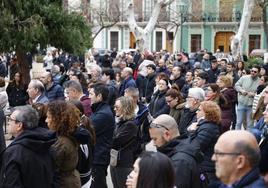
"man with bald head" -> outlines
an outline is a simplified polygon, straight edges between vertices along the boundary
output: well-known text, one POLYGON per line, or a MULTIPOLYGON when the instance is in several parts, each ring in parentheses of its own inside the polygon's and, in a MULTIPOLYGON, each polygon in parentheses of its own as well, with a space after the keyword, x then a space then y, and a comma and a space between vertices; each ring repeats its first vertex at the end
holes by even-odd
POLYGON ((45 88, 45 94, 50 102, 57 100, 64 100, 64 91, 63 87, 53 81, 53 77, 51 73, 49 72, 45 72, 41 74, 40 81, 44 84, 45 88))
POLYGON ((212 160, 215 161, 216 175, 221 181, 223 184, 218 188, 263 188, 267 187, 262 177, 260 177, 260 173, 258 167, 260 159, 260 150, 257 142, 253 134, 247 131, 241 130, 236 130, 234 131, 228 131, 221 135, 218 140, 214 148, 214 155, 212 156, 212 160))
POLYGON ((176 183, 175 185, 179 188, 197 188, 201 187, 201 184, 199 176, 199 171, 197 163, 199 151, 197 151, 188 143, 184 139, 180 134, 178 128, 177 124, 174 118, 166 114, 162 114, 157 117, 150 125, 149 133, 152 140, 158 151, 165 154, 172 160, 176 175, 176 183))
POLYGON ((122 76, 123 80, 120 86, 119 90, 119 94, 120 96, 124 96, 125 89, 129 88, 130 87, 135 87, 135 88, 137 87, 135 81, 132 76, 133 74, 133 70, 131 68, 127 67, 126 67, 122 70, 121 74, 121 78, 122 76))

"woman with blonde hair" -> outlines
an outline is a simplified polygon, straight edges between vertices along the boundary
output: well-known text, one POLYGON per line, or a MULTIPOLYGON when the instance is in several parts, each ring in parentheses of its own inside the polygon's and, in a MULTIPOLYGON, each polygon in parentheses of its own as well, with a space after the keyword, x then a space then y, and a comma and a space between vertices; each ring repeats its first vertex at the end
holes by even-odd
POLYGON ((80 177, 79 173, 76 168, 78 161, 78 150, 79 144, 74 136, 75 133, 79 125, 80 121, 80 112, 74 104, 69 103, 65 101, 55 101, 48 104, 47 117, 46 121, 49 128, 57 133, 58 139, 56 143, 52 147, 55 154, 55 159, 56 167, 58 170, 59 182, 59 187, 66 188, 80 188, 81 186, 80 177))
POLYGON ((188 128, 193 132, 190 136, 191 144, 195 147, 201 150, 204 155, 203 160, 200 164, 200 171, 208 180, 209 185, 215 185, 218 181, 215 174, 215 163, 211 159, 214 152, 214 147, 220 134, 221 111, 217 103, 210 101, 202 101, 196 113, 197 123, 193 124, 188 128))
POLYGON ((233 81, 232 77, 224 75, 220 75, 216 83, 220 88, 220 92, 223 97, 224 97, 226 102, 221 104, 220 103, 221 113, 221 129, 222 133, 228 131, 232 125, 235 127, 236 123, 236 112, 235 108, 237 101, 237 92, 234 88, 233 85, 233 81))
POLYGON ((125 183, 128 175, 132 170, 133 165, 134 161, 134 153, 137 146, 137 126, 134 121, 135 115, 135 105, 133 99, 129 97, 124 96, 117 99, 114 106, 115 113, 118 119, 115 130, 114 130, 112 147, 111 154, 111 160, 110 165, 111 176, 114 188, 122 188, 127 187, 125 183))

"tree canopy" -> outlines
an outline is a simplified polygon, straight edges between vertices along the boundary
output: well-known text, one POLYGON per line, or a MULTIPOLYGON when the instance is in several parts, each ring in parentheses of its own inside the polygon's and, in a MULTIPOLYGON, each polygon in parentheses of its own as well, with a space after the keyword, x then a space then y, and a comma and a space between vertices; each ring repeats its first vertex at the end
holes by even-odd
POLYGON ((64 50, 74 54, 80 54, 85 52, 85 49, 90 48, 92 43, 91 34, 91 30, 83 16, 76 13, 69 13, 63 9, 62 0, 0 0, 0 51, 10 51, 11 48, 18 52, 23 53, 29 51, 34 52, 38 43, 44 48, 49 44, 50 45, 64 50))

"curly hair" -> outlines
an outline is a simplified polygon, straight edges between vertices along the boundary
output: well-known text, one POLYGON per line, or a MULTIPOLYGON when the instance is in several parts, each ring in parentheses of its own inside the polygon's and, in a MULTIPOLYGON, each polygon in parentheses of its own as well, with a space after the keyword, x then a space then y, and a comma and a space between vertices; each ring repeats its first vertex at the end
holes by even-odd
POLYGON ((210 101, 205 101, 201 102, 200 106, 202 107, 205 117, 206 120, 213 122, 217 124, 220 124, 221 120, 221 111, 219 106, 216 102, 210 101))
POLYGON ((79 125, 80 121, 80 112, 78 108, 77 109, 75 105, 65 101, 54 101, 50 103, 49 102, 47 112, 51 115, 52 119, 52 121, 50 125, 49 126, 50 128, 58 133, 58 135, 67 136, 71 136, 79 125))
POLYGON ((129 97, 124 96, 119 98, 115 101, 119 101, 121 105, 121 109, 120 109, 122 112, 122 120, 129 120, 134 118, 135 116, 135 105, 133 99, 130 97, 129 97))

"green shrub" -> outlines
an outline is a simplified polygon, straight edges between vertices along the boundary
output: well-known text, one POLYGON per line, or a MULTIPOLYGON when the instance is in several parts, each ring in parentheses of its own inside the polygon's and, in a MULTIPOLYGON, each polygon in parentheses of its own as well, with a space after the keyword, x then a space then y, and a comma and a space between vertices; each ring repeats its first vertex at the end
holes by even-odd
POLYGON ((245 62, 245 64, 246 68, 251 69, 253 65, 262 65, 264 62, 262 58, 249 58, 247 62, 245 62))

